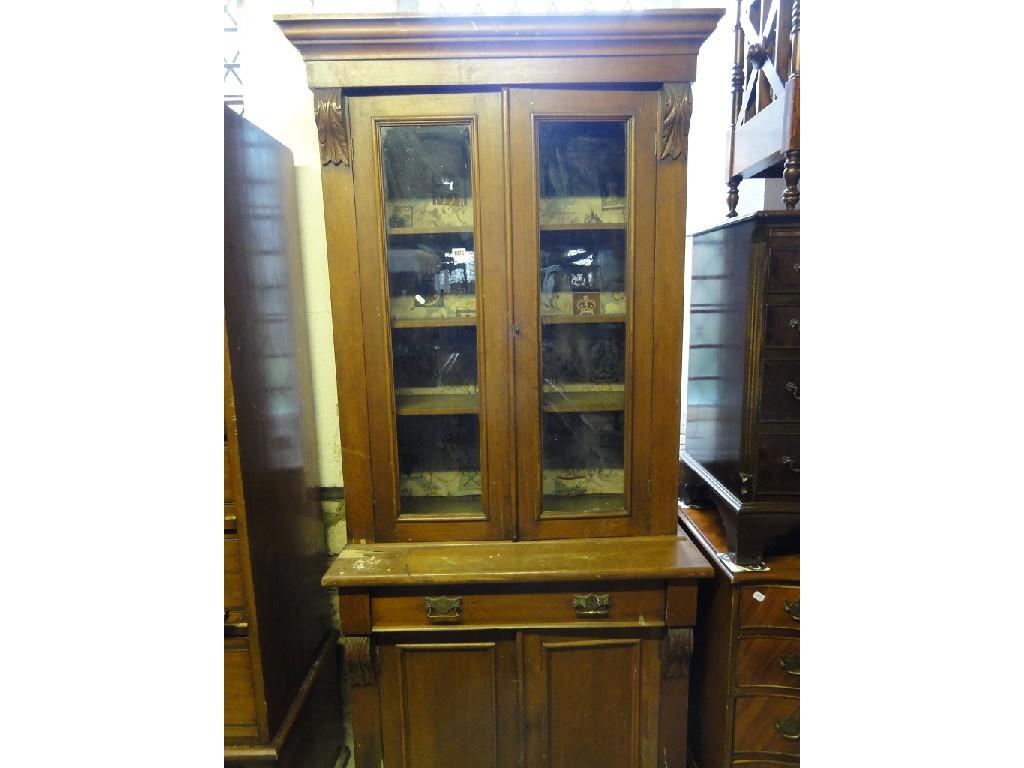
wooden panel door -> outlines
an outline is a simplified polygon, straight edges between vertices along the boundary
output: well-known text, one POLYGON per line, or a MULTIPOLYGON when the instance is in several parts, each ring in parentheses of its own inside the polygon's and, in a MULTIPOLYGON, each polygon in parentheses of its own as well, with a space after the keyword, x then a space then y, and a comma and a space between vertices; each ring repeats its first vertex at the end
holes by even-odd
POLYGON ((358 250, 375 531, 377 541, 426 541, 512 538, 511 401, 505 194, 501 94, 493 93, 356 97, 348 99, 352 138, 358 250))
POLYGON ((514 340, 519 529, 522 539, 633 535, 649 533, 654 280, 657 93, 641 91, 510 90, 510 155, 513 234, 514 340))
POLYGON ((381 641, 379 678, 382 705, 383 763, 386 768, 515 768, 518 758, 516 697, 518 687, 515 643, 511 633, 476 633, 469 635, 460 632, 396 640, 390 637, 381 641))
POLYGON ((654 630, 618 633, 576 633, 570 634, 524 633, 524 657, 526 764, 532 768, 571 768, 577 766, 592 768, 647 768, 657 765, 658 704, 660 693, 658 643, 654 630))

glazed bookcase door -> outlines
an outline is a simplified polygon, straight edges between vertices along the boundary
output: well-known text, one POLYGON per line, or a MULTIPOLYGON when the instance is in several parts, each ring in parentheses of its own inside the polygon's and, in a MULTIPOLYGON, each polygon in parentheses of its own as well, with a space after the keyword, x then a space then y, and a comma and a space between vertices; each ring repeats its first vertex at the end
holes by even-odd
POLYGON ((519 531, 523 538, 634 535, 649 532, 649 451, 651 418, 655 191, 657 95, 649 91, 514 90, 510 93, 511 180, 513 225, 515 361, 519 531))
POLYGON ((508 329, 504 191, 500 93, 357 97, 349 99, 362 294, 375 525, 378 541, 458 540, 508 537, 510 485, 508 329))

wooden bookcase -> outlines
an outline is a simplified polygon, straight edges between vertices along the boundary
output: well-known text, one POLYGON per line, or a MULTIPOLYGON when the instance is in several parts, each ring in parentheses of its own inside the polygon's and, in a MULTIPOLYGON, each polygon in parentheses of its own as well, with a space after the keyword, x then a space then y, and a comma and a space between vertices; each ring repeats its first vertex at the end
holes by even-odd
POLYGON ((340 407, 349 543, 322 581, 338 590, 353 704, 356 763, 361 766, 684 766, 687 681, 698 580, 713 572, 689 539, 678 533, 676 518, 687 140, 697 51, 724 12, 717 9, 544 17, 287 16, 276 21, 305 58, 319 136, 340 407))

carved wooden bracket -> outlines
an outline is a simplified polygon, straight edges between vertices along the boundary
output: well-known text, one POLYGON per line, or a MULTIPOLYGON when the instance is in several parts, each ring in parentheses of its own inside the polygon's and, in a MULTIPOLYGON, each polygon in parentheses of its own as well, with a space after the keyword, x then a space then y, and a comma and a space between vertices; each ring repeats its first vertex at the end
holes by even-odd
POLYGON ((688 677, 691 656, 693 649, 693 628, 669 628, 662 644, 662 677, 668 679, 688 677))
POLYGON ((662 91, 662 119, 660 160, 670 159, 675 160, 681 157, 685 161, 687 157, 688 134, 692 112, 692 91, 689 83, 666 83, 662 91))
POLYGON ((346 670, 352 685, 359 686, 375 685, 376 681, 373 647, 370 638, 365 636, 346 636, 342 639, 344 646, 344 658, 346 670))
POLYGON ((322 165, 351 165, 349 142, 342 90, 337 88, 327 88, 325 89, 313 89, 314 101, 314 115, 318 133, 321 161, 322 165))

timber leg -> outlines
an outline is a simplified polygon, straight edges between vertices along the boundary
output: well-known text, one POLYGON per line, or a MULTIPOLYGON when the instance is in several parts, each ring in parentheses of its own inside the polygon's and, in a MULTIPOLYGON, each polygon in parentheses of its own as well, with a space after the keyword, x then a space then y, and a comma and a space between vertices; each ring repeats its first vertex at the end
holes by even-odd
POLYGON ((729 210, 726 217, 730 218, 738 216, 736 209, 739 198, 738 186, 743 177, 738 175, 731 178, 728 183, 728 189, 727 202, 729 210))
POLYGON ((787 209, 794 209, 799 201, 799 183, 800 169, 799 150, 788 150, 785 155, 783 174, 786 184, 786 188, 782 196, 783 201, 787 209))

